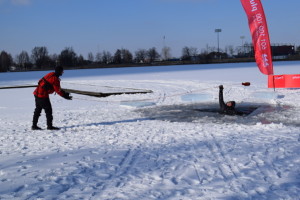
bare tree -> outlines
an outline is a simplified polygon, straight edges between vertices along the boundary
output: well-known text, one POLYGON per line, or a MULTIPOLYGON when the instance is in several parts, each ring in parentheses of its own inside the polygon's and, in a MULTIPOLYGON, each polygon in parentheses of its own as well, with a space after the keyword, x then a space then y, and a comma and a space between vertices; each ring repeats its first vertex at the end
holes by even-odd
POLYGON ((102 56, 102 63, 108 64, 112 62, 113 60, 113 58, 110 52, 106 51, 103 51, 102 56))
POLYGON ((9 67, 13 64, 13 61, 12 56, 8 53, 4 51, 2 51, 0 55, 0 71, 3 72, 9 71, 9 67))
POLYGON ((80 65, 78 66, 82 65, 86 64, 86 63, 83 56, 81 55, 79 55, 76 60, 76 64, 80 65))
POLYGON ((114 63, 118 64, 122 63, 122 59, 121 50, 119 49, 117 49, 114 55, 113 60, 114 63))
POLYGON ((296 49, 296 54, 300 54, 300 46, 295 47, 296 49))
POLYGON ((140 49, 136 51, 135 54, 135 61, 138 63, 144 63, 146 60, 147 54, 147 50, 144 49, 140 49))
POLYGON ((55 63, 55 66, 57 66, 59 62, 59 55, 55 54, 51 54, 53 55, 50 55, 50 59, 54 62, 52 63, 55 63))
MULTIPOLYGON (((208 54, 212 52, 216 52, 217 50, 217 48, 216 47, 212 47, 207 45, 206 48, 206 50, 208 54)), ((220 51, 221 51, 221 50, 220 49, 220 51)))
POLYGON ((234 49, 233 45, 229 45, 225 46, 225 53, 226 53, 232 56, 234 53, 234 49))
POLYGON ((196 57, 198 54, 198 49, 195 47, 190 47, 190 53, 192 57, 196 57))
POLYGON ((21 68, 26 70, 27 68, 30 64, 30 58, 27 52, 26 51, 22 51, 19 55, 18 54, 16 58, 17 62, 17 63, 21 68))
POLYGON ((182 54, 181 59, 184 60, 190 60, 191 58, 190 52, 188 47, 186 45, 182 50, 182 54))
POLYGON ((162 56, 163 60, 169 60, 171 57, 171 48, 169 47, 163 47, 162 52, 162 56))
POLYGON ((122 49, 121 52, 122 59, 122 63, 132 63, 133 57, 130 51, 126 49, 122 49))
POLYGON ((92 52, 89 52, 88 55, 88 59, 90 62, 94 62, 94 56, 92 52))
POLYGON ((187 46, 183 48, 182 51, 182 60, 191 60, 193 56, 194 57, 198 55, 198 51, 197 48, 193 47, 187 47, 187 46))
POLYGON ((117 49, 114 55, 114 59, 113 57, 114 63, 118 64, 125 63, 131 63, 133 58, 133 57, 129 50, 125 49, 117 49))
POLYGON ((95 60, 96 62, 101 63, 102 61, 102 53, 98 52, 97 54, 96 52, 95 60))
POLYGON ((149 62, 153 62, 160 57, 159 53, 157 52, 155 47, 152 47, 154 48, 150 48, 147 52, 147 54, 149 61, 149 62))
POLYGON ((73 49, 74 48, 68 47, 66 47, 61 53, 59 56, 59 61, 60 65, 65 66, 73 66, 77 64, 77 56, 73 49))
POLYGON ((48 51, 46 47, 35 47, 32 51, 32 58, 37 67, 41 69, 43 65, 44 66, 48 66, 50 61, 50 57, 48 55, 48 51))

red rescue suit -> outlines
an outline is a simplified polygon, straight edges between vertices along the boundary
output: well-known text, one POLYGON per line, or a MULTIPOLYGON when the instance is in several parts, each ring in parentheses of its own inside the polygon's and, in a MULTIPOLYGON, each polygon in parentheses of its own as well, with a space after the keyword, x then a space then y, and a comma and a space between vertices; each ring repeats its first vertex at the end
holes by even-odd
POLYGON ((60 82, 60 78, 54 73, 56 72, 50 72, 41 79, 40 78, 39 83, 37 87, 34 91, 33 93, 36 97, 43 98, 49 98, 49 94, 51 94, 55 92, 61 96, 64 97, 65 92, 61 89, 60 82), (46 84, 46 88, 45 86, 46 84))

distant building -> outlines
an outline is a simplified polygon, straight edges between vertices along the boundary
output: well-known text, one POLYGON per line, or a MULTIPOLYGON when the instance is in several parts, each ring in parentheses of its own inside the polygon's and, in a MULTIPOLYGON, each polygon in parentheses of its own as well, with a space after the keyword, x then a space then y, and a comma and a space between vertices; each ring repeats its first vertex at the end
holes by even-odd
POLYGON ((294 55, 295 53, 295 46, 293 45, 271 45, 272 51, 273 56, 283 56, 294 55))
MULTIPOLYGON (((294 45, 286 44, 271 44, 271 48, 273 57, 277 59, 283 59, 287 58, 287 56, 296 54, 296 49, 294 45)), ((239 56, 246 57, 254 57, 254 49, 252 45, 253 44, 247 44, 249 45, 245 45, 239 49, 243 49, 243 53, 240 53, 239 56)))

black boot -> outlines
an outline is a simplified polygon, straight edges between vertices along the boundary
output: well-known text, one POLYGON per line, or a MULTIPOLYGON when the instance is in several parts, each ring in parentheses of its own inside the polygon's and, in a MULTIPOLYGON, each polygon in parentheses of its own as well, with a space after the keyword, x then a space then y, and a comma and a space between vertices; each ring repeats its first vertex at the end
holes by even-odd
POLYGON ((40 113, 39 109, 36 109, 33 116, 32 126, 31 129, 34 130, 43 130, 41 128, 37 126, 39 117, 40 117, 40 113))
POLYGON ((33 130, 41 130, 43 129, 37 126, 38 125, 34 125, 30 128, 33 130))
POLYGON ((60 130, 60 128, 52 126, 48 126, 47 129, 48 130, 60 130))

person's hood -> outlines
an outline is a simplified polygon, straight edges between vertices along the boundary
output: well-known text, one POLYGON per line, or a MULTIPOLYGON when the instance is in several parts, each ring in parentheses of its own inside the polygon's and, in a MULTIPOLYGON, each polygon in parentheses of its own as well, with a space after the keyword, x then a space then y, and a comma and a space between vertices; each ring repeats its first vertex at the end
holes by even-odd
POLYGON ((230 107, 235 108, 236 103, 234 102, 236 101, 230 101, 232 105, 232 106, 230 107))

